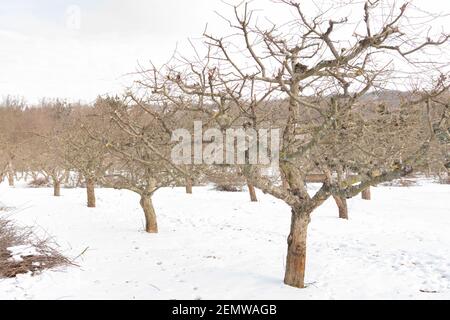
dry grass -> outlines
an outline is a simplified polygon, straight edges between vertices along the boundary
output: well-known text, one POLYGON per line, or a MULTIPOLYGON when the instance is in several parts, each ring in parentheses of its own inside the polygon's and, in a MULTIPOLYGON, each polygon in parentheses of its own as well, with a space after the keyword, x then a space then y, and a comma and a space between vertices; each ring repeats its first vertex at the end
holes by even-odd
POLYGON ((51 187, 52 185, 48 179, 43 177, 39 177, 35 179, 34 179, 28 183, 28 186, 32 188, 44 188, 51 187))
POLYGON ((241 186, 230 184, 217 184, 214 186, 214 190, 221 192, 243 192, 243 186, 241 186))
POLYGON ((25 274, 30 272, 34 275, 43 271, 43 270, 66 265, 72 265, 71 261, 62 255, 55 249, 56 244, 48 239, 44 240, 39 239, 33 232, 31 228, 20 228, 13 224, 10 220, 0 217, 0 278, 12 278, 20 274, 25 274), (38 255, 22 256, 20 261, 12 259, 11 252, 7 249, 9 248, 23 245, 33 247, 38 255))
POLYGON ((417 180, 416 180, 413 178, 410 179, 406 178, 401 178, 403 179, 399 179, 388 182, 381 184, 382 186, 391 187, 411 187, 416 186, 418 185, 417 180))

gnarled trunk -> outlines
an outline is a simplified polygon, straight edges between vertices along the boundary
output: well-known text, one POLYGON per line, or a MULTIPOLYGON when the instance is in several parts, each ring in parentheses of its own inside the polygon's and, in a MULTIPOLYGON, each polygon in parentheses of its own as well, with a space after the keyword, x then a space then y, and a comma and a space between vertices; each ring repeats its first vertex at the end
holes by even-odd
POLYGON ((93 179, 92 178, 88 178, 86 181, 87 197, 87 204, 88 208, 95 208, 96 206, 95 188, 95 184, 93 179))
POLYGON ((145 195, 141 195, 141 197, 140 204, 143 210, 145 215, 146 225, 146 232, 151 233, 158 233, 158 229, 157 222, 156 214, 154 209, 152 201, 151 196, 145 195))
POLYGON ((186 181, 186 193, 188 194, 192 194, 193 192, 193 183, 191 179, 189 178, 187 178, 186 181))
POLYGON ((59 197, 61 194, 61 182, 58 180, 54 180, 53 186, 54 188, 54 195, 55 197, 59 197))
POLYGON ((306 284, 304 284, 306 260, 306 251, 307 231, 310 220, 309 213, 297 212, 293 210, 292 213, 291 230, 288 239, 288 247, 285 277, 284 283, 287 285, 298 288, 304 288, 306 284))
POLYGON ((256 195, 256 191, 254 185, 250 183, 247 184, 250 196, 251 202, 257 202, 258 200, 256 195))
POLYGON ((334 199, 338 207, 339 211, 339 218, 342 219, 348 220, 348 210, 347 199, 346 199, 342 197, 334 196, 334 199))
POLYGON ((282 183, 282 188, 285 190, 289 189, 289 185, 286 179, 283 178, 282 183))
POLYGON ((366 189, 362 192, 362 199, 365 200, 371 200, 371 191, 370 187, 366 189))
POLYGON ((281 177, 282 187, 284 190, 288 190, 289 188, 289 184, 287 179, 283 173, 281 173, 281 177))

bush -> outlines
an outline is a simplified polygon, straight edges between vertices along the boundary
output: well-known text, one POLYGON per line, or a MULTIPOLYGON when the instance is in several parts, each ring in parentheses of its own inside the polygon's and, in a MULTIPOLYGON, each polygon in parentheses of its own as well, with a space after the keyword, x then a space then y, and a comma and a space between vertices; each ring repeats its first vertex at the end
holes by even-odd
POLYGON ((48 179, 43 177, 39 177, 32 180, 32 181, 28 183, 28 186, 32 188, 44 188, 51 187, 52 185, 48 179))
POLYGON ((216 184, 214 188, 214 190, 216 190, 222 192, 242 192, 244 187, 231 184, 216 184))
POLYGON ((20 274, 30 273, 33 275, 47 269, 72 264, 69 260, 58 252, 54 247, 57 244, 51 243, 49 239, 44 240, 40 240, 33 232, 30 228, 20 228, 16 226, 10 221, 0 217, 0 278, 13 278, 20 274))

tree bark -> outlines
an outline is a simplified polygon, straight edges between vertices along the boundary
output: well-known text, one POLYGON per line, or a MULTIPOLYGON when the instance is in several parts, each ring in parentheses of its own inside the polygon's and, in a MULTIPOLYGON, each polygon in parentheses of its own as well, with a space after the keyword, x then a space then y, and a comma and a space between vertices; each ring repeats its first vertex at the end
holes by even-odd
POLYGON ((15 183, 14 177, 15 173, 14 171, 12 162, 9 162, 7 168, 7 173, 8 183, 10 187, 14 187, 14 181, 15 183))
POLYGON ((247 183, 250 196, 251 202, 258 202, 258 201, 255 188, 253 184, 249 183, 247 183))
POLYGON ((450 184, 450 175, 448 175, 444 180, 444 184, 450 184))
POLYGON ((287 285, 298 288, 304 288, 306 284, 304 284, 306 260, 306 251, 307 231, 310 220, 309 213, 296 213, 293 209, 292 215, 291 230, 288 239, 288 247, 286 267, 285 278, 284 283, 287 285))
POLYGON ((82 185, 82 176, 80 173, 77 178, 76 187, 81 187, 82 185))
POLYGON ((289 185, 286 179, 283 178, 282 182, 282 186, 284 190, 285 190, 289 189, 289 185))
POLYGON ((334 199, 338 207, 339 211, 339 218, 342 219, 348 220, 348 210, 347 199, 346 199, 342 197, 334 196, 334 199))
POLYGON ((370 187, 368 188, 362 192, 362 199, 365 200, 371 200, 371 191, 370 187))
POLYGON ((189 178, 187 178, 186 181, 186 193, 188 194, 192 194, 193 192, 193 184, 191 179, 189 178))
POLYGON ((282 173, 281 172, 282 187, 284 190, 288 190, 289 188, 289 184, 284 174, 282 173))
POLYGON ((87 204, 88 208, 95 208, 96 206, 95 188, 95 184, 93 179, 92 178, 88 178, 86 181, 87 197, 87 204))
POLYGON ((141 195, 141 197, 140 204, 143 210, 145 215, 146 225, 146 232, 151 233, 158 233, 158 229, 157 222, 156 214, 154 209, 152 201, 151 196, 141 195))
POLYGON ((60 197, 61 193, 61 182, 56 180, 55 179, 53 184, 54 190, 54 196, 56 197, 60 197))
POLYGON ((14 185, 14 174, 12 172, 8 172, 7 177, 8 175, 8 183, 10 187, 14 187, 15 183, 14 185))

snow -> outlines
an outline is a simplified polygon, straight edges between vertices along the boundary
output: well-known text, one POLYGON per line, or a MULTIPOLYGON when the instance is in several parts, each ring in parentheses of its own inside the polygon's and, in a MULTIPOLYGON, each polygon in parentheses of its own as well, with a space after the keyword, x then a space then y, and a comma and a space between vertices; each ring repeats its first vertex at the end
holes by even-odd
POLYGON ((35 247, 31 245, 18 245, 20 246, 16 246, 7 248, 7 249, 10 253, 11 257, 10 259, 15 262, 22 262, 24 257, 33 256, 37 256, 41 255, 35 247))
POLYGON ((44 236, 52 235, 65 255, 73 258, 83 253, 76 261, 79 266, 46 271, 38 276, 21 275, 17 278, 0 280, 0 299, 450 299, 450 186, 435 184, 425 181, 419 186, 409 187, 379 187, 372 190, 373 201, 366 201, 356 198, 349 201, 350 221, 339 220, 334 202, 330 200, 314 213, 308 236, 307 289, 300 290, 283 285, 286 244, 290 221, 290 210, 283 202, 258 192, 260 202, 251 204, 247 193, 229 193, 217 192, 208 187, 194 188, 194 195, 186 195, 183 188, 159 190, 153 201, 158 214, 160 233, 155 235, 143 233, 143 215, 139 206, 138 196, 130 192, 105 189, 97 190, 97 209, 85 208, 85 189, 63 189, 61 198, 53 198, 51 189, 32 189, 19 185, 15 188, 0 185, 0 201, 16 209, 11 217, 21 225, 33 226, 44 236))

